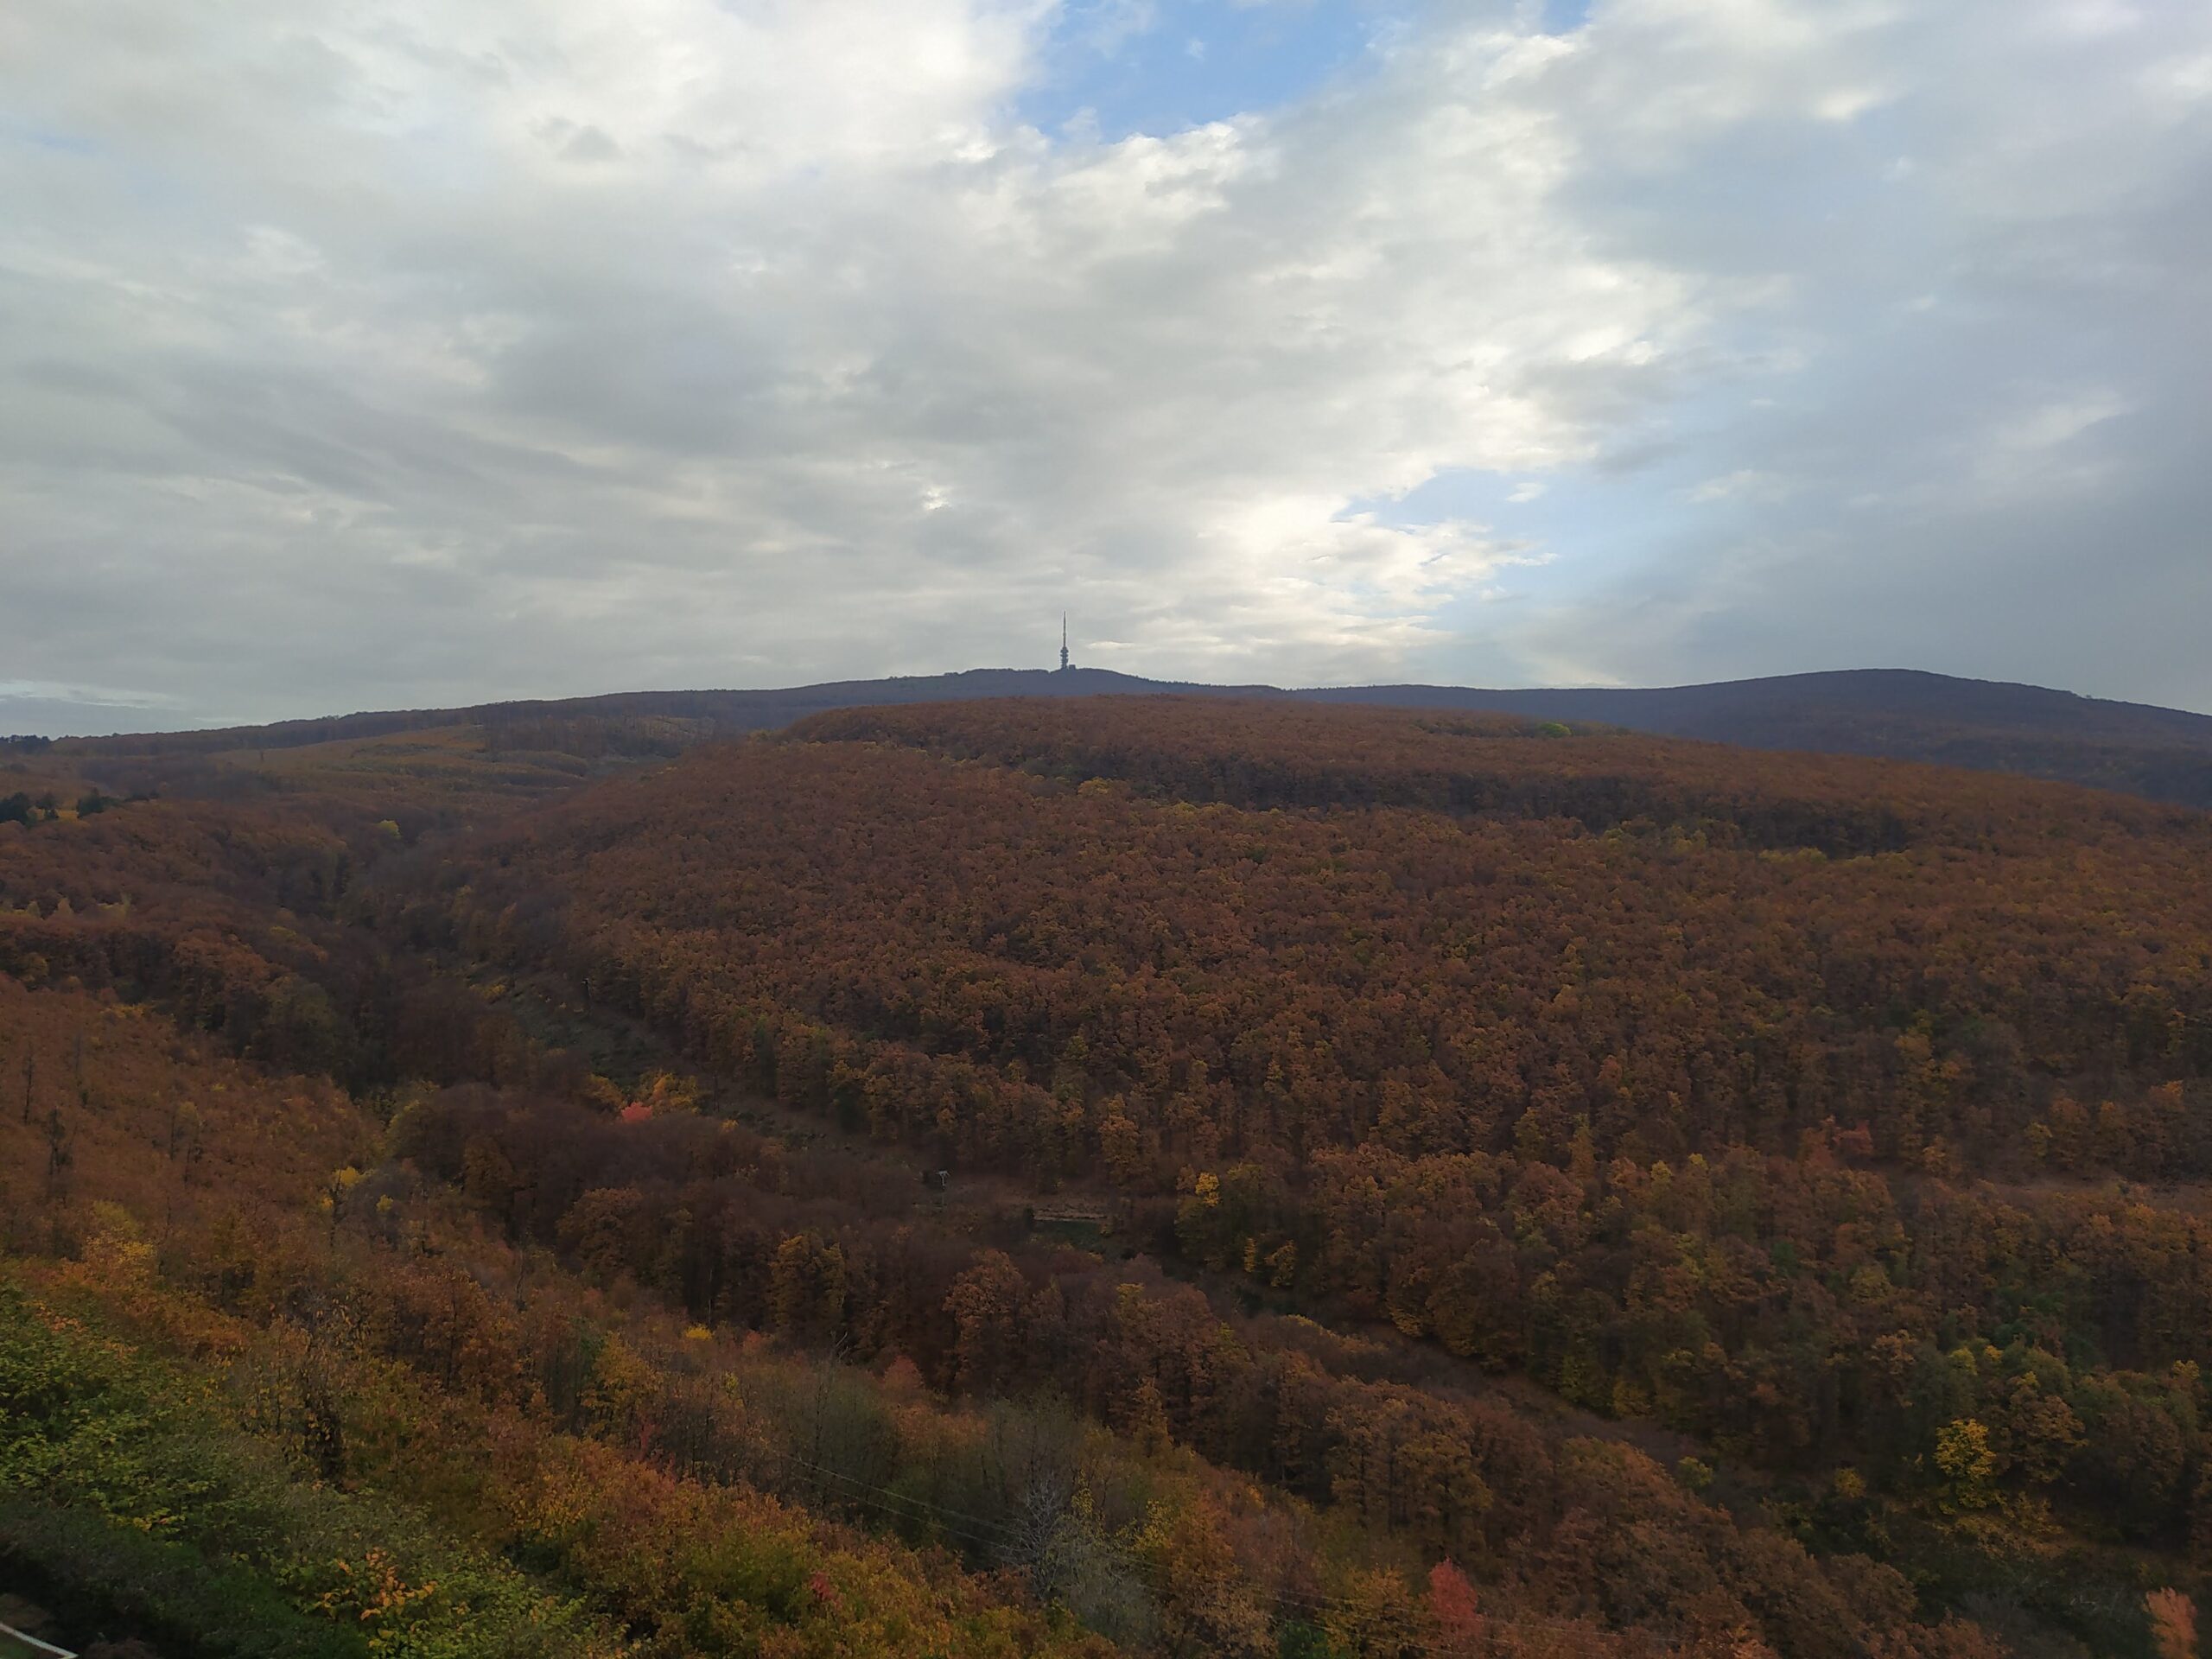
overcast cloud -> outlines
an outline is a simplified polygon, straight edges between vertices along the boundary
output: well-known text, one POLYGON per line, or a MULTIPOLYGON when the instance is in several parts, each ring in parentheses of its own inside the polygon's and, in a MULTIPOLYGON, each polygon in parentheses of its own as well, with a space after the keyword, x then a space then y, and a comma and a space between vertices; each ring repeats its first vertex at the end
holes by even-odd
POLYGON ((2018 679, 2212 709, 2212 7, 2170 0, 1597 0, 1595 5, 1080 4, 1038 0, 10 0, 0 22, 0 729, 128 728, 624 688, 754 684, 1049 660, 1065 606, 1085 663, 1206 680, 1656 683, 1877 664, 2018 679), (1123 127, 1104 92, 1172 52, 1186 112, 1123 127), (1228 48, 1274 28, 1264 96, 1228 48))

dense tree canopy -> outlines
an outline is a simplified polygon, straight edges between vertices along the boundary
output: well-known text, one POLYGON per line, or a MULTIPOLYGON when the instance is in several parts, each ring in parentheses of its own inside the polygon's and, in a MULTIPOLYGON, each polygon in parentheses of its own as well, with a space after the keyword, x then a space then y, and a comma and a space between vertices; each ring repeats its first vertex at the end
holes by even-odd
MULTIPOLYGON (((1930 1655, 2151 1653, 2212 1563, 2205 1353, 2212 1325, 2212 818, 2065 788, 1866 761, 1769 755, 1488 718, 1159 698, 855 710, 566 792, 560 753, 379 736, 221 781, 0 826, 0 1552, 64 1604, 156 1637, 189 1623, 191 1573, 214 1573, 271 1632, 374 1602, 416 1652, 1930 1655), (36 1497, 67 1447, 98 1440, 105 1473, 36 1497), (105 1579, 85 1565, 118 1528, 152 1541, 105 1579)), ((55 777, 67 800, 117 784, 55 777)))

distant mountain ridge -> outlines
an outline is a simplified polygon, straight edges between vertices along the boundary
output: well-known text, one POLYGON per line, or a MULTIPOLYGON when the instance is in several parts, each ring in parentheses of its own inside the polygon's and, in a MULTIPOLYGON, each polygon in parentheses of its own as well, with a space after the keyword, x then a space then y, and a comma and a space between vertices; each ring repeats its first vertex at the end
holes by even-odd
POLYGON ((1814 673, 1670 688, 1636 689, 1477 690, 1417 686, 1361 687, 1302 693, 1321 700, 1500 711, 1533 718, 1608 723, 1657 734, 1728 743, 1747 747, 1853 753, 1994 771, 2115 790, 2197 807, 2212 807, 2212 716, 2022 684, 1965 679, 1916 671, 1866 670, 1814 673))
POLYGON ((87 755, 201 755, 247 747, 283 747, 463 724, 498 727, 585 719, 655 719, 688 721, 715 735, 777 729, 810 715, 860 706, 1034 696, 1179 695, 1300 699, 1462 710, 1492 710, 1535 719, 1607 724, 1656 734, 1765 748, 1845 753, 2001 772, 2114 790, 2192 806, 2212 807, 2212 716, 2035 687, 1903 670, 1837 671, 1666 688, 1485 689, 1409 684, 1298 689, 1157 681, 1099 668, 1062 670, 980 669, 934 676, 838 682, 774 690, 630 692, 567 699, 505 702, 461 708, 370 712, 245 728, 66 741, 87 755))

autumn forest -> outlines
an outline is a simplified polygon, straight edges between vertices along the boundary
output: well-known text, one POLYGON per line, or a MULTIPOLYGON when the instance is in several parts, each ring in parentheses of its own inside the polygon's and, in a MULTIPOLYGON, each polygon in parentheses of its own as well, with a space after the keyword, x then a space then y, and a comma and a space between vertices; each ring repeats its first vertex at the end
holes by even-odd
POLYGON ((2192 1659, 2212 1547, 2212 813, 2071 785, 1880 760, 1748 750, 1478 712, 1106 696, 840 709, 734 741, 667 715, 580 714, 177 747, 86 741, 0 750, 0 1583, 67 1649, 136 1656, 1281 1656, 1284 1658, 2192 1659))

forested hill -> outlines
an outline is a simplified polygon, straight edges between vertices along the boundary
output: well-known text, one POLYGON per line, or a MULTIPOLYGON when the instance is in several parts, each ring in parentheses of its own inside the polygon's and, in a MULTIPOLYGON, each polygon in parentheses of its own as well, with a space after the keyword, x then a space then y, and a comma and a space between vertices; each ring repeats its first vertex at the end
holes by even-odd
POLYGON ((2080 783, 2193 805, 2212 805, 2212 717, 2171 709, 2088 697, 2046 688, 1900 670, 1865 670, 1796 675, 1671 688, 1495 690, 1403 685, 1318 690, 1299 695, 1327 701, 1494 710, 1539 719, 1607 723, 1638 731, 1764 748, 1885 756, 2080 783))
MULTIPOLYGON (((1803 1536, 1916 1571, 1970 1534, 2006 1560, 2091 1535, 2212 1558, 2212 1474, 2202 1383, 2212 1315, 2212 921, 2202 876, 2212 818, 2046 783, 1846 757, 1770 754, 1509 716, 1165 697, 904 706, 817 715, 779 741, 709 747, 414 860, 381 889, 388 927, 431 930, 512 975, 555 970, 801 1115, 1020 1183, 1038 1205, 1103 1204, 1196 1283, 1340 1332, 1384 1329, 1576 1409, 1684 1439, 1775 1484, 1742 1512, 1805 1516, 1803 1536), (1827 1531, 1836 1493, 1885 1506, 1827 1531), (1962 1521, 1903 1542, 1912 1514, 1962 1521)), ((1199 1339, 1161 1385, 1163 1434, 1348 1513, 1398 1516, 1453 1561, 1496 1550, 1516 1583, 1582 1524, 1470 1443, 1464 1422, 1428 1427, 1434 1395, 1338 1408, 1347 1437, 1402 1408, 1405 1427, 1319 1459, 1294 1422, 1300 1383, 1199 1339), (1276 1403, 1248 1419, 1218 1405, 1249 1390, 1276 1403)), ((1042 1272, 1003 1274, 1001 1363, 1132 1421, 1104 1351, 1020 1359, 1023 1319, 1058 1319, 1042 1272)), ((639 1271, 704 1211, 673 1193, 625 1219, 639 1271)), ((898 1278, 899 1238, 843 1245, 849 1281, 898 1278)), ((2126 1634, 2076 1622, 2080 1648, 2031 1635, 2018 1653, 2123 1652, 2126 1634)), ((1777 1564, 1774 1602, 1808 1607, 1834 1589, 1777 1564)), ((1618 1495, 1606 1499, 1648 1538, 1670 1523, 1618 1495)), ((1599 1580, 1648 1570, 1596 1547, 1599 1580)), ((1763 1627, 1777 1652, 1815 1652, 1814 1637, 1763 1627)), ((2076 1616, 2010 1579, 1994 1595, 2076 1616)), ((2024 1577, 2048 1588, 2077 1570, 2050 1556, 2024 1577)), ((699 1282, 737 1246, 699 1242, 699 1282)), ((1676 1587, 1712 1569, 1677 1560, 1661 1572, 1676 1587)), ((531 1182, 524 1135, 502 1154, 531 1182)))
POLYGON ((480 1659, 2175 1659, 2212 1577, 2212 814, 2050 783, 1856 757, 1767 753, 1528 716, 1329 706, 1276 697, 1005 698, 823 712, 761 741, 702 744, 697 712, 549 715, 167 759, 128 795, 60 747, 0 760, 0 1585, 43 1610, 45 1638, 88 1653, 480 1659))
POLYGON ((511 747, 535 747, 534 735, 581 721, 655 723, 654 743, 681 738, 780 728, 808 715, 851 707, 1014 696, 1174 693, 1300 699, 1500 712, 1764 748, 1877 755, 2079 783, 2194 806, 2212 806, 2212 716, 2040 688, 1891 669, 1815 673, 1670 688, 1510 690, 1412 684, 1286 690, 1154 681, 1102 669, 1061 671, 997 669, 758 690, 643 691, 566 700, 509 702, 462 708, 365 713, 229 729, 74 741, 88 757, 208 755, 237 749, 290 747, 467 724, 520 739, 511 747))

